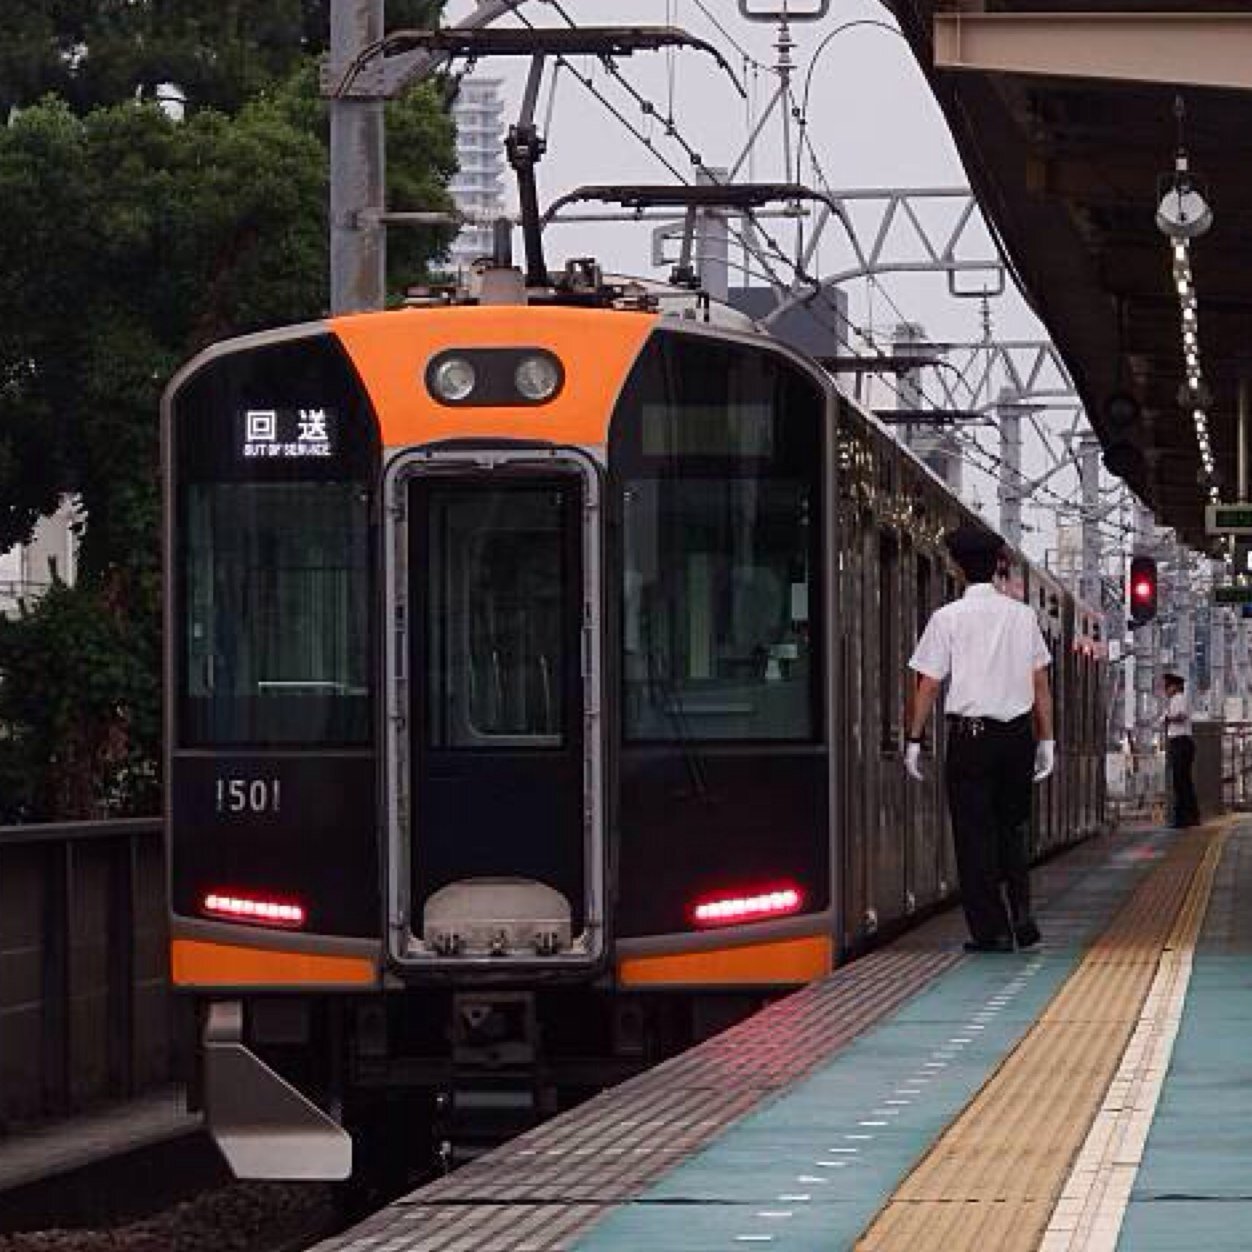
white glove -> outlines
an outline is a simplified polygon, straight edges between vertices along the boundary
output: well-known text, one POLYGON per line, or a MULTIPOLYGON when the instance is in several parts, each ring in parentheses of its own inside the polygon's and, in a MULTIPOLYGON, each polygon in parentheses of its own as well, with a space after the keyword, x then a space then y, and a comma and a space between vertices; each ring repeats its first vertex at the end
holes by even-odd
POLYGON ((1042 781, 1052 774, 1055 764, 1055 740, 1040 740, 1036 746, 1033 779, 1036 783, 1042 781))
POLYGON ((904 757, 904 767, 908 776, 919 782, 925 781, 925 775, 921 766, 921 759, 922 745, 918 742, 909 742, 906 746, 904 757))

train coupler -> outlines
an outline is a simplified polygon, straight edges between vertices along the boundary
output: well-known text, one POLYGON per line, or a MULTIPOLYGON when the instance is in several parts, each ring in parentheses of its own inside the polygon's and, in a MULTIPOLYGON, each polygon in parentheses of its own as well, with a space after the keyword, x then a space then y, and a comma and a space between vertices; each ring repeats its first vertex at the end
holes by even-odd
POLYGON ((534 1126, 554 1109, 555 1099, 542 1080, 540 1038, 534 996, 524 992, 487 991, 454 995, 450 1036, 453 1066, 450 1084, 437 1096, 437 1152, 448 1168, 457 1165, 534 1126))

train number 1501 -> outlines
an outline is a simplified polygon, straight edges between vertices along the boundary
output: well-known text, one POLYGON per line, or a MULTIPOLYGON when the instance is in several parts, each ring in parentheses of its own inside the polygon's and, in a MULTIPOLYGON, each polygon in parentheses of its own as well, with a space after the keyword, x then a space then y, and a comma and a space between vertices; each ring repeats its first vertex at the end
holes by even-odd
POLYGON ((263 813, 276 814, 281 810, 281 781, 276 778, 267 779, 230 777, 216 779, 216 812, 223 814, 263 813))

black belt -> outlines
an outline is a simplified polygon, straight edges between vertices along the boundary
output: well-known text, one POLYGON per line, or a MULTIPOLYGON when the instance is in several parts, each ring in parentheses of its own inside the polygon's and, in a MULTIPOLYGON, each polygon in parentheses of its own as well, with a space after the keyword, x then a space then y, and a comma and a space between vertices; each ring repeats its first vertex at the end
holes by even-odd
POLYGON ((1004 720, 988 717, 973 717, 947 713, 946 718, 951 733, 960 735, 979 736, 985 732, 1000 733, 1019 730, 1029 725, 1031 720, 1031 713, 1026 713, 1012 719, 1004 720))

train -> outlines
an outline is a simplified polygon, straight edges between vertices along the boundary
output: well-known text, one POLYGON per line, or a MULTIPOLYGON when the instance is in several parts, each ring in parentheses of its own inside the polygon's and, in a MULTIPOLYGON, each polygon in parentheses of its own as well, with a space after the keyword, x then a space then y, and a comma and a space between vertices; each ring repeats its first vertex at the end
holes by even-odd
MULTIPOLYGON (((719 303, 574 266, 541 292, 505 264, 483 266, 470 289, 232 339, 204 350, 174 376, 164 396, 166 773, 171 982, 197 1006, 201 1099, 213 1135, 238 1177, 345 1179, 369 1157, 372 1119, 415 1125, 419 1110, 443 1145, 530 1120, 719 1030, 766 1001, 816 979, 955 898, 957 882, 939 771, 906 787, 901 763, 907 657, 930 612, 962 589, 942 538, 974 515, 819 363, 719 303)), ((1059 768, 1036 792, 1032 852, 1039 858, 1102 828, 1108 669, 1102 613, 1017 554, 1008 587, 1035 610, 1053 656, 1059 768)))

